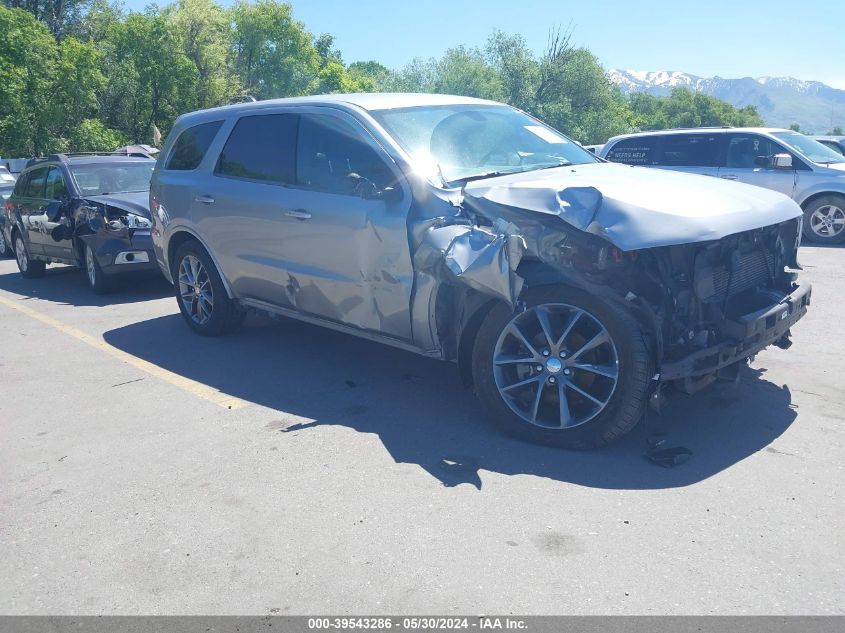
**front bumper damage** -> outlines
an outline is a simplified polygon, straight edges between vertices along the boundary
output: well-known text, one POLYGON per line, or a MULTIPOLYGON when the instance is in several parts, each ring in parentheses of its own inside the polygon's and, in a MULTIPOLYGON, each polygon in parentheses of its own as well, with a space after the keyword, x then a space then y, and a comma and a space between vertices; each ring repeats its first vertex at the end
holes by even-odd
POLYGON ((117 232, 102 229, 96 233, 83 238, 93 247, 95 255, 103 271, 109 274, 114 274, 138 271, 158 271, 158 266, 154 258, 152 242, 149 229, 128 229, 117 232))
POLYGON ((658 372, 658 380, 662 382, 713 374, 721 369, 740 362, 752 356, 772 344, 789 347, 789 329, 806 314, 811 298, 811 286, 806 284, 796 286, 794 291, 774 304, 726 323, 726 329, 735 331, 740 336, 733 340, 704 348, 679 359, 662 364, 658 372))

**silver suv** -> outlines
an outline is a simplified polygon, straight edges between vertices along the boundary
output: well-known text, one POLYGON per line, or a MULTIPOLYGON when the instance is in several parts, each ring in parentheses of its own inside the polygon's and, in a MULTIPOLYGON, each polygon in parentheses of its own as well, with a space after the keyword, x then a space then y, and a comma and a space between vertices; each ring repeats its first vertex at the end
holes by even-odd
POLYGON ((712 176, 745 183, 778 191, 793 198, 805 212, 804 234, 809 241, 820 243, 838 243, 845 240, 845 156, 809 137, 790 130, 767 128, 694 128, 642 133, 613 137, 605 145, 599 155, 613 162, 668 169, 712 176))
POLYGON ((811 288, 795 282, 801 209, 786 196, 752 187, 672 173, 609 164, 524 112, 494 102, 442 95, 368 94, 281 99, 206 110, 178 118, 153 173, 151 192, 154 252, 165 276, 173 282, 179 308, 189 328, 202 335, 219 335, 237 328, 247 308, 304 320, 432 357, 457 362, 462 377, 473 386, 490 418, 506 431, 529 440, 576 448, 597 446, 618 438, 638 424, 648 400, 658 401, 666 386, 692 393, 719 377, 732 378, 746 359, 771 344, 788 348, 790 327, 806 313, 811 288))

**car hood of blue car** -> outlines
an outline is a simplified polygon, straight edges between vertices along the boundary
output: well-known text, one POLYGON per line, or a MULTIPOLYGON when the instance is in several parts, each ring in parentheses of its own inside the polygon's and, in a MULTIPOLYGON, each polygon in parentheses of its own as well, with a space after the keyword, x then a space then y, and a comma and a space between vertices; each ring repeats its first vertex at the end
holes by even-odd
POLYGON ((85 200, 114 207, 145 218, 151 219, 149 207, 149 194, 147 190, 142 192, 116 193, 97 195, 93 195, 84 196, 85 200))

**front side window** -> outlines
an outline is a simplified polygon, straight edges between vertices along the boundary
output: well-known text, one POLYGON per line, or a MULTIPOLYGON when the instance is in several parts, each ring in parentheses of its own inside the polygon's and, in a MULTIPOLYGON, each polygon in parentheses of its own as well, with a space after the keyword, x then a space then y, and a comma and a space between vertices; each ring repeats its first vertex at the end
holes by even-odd
POLYGON ((445 106, 425 106, 371 111, 374 117, 408 153, 420 171, 434 180, 439 179, 447 185, 459 184, 468 180, 508 173, 515 173, 565 165, 596 163, 596 157, 573 141, 528 115, 507 106, 458 104, 445 106))
POLYGON ((344 195, 360 195, 370 191, 380 191, 392 185, 395 178, 386 164, 360 134, 350 124, 332 116, 307 114, 300 117, 296 156, 296 179, 297 185, 313 190, 344 195))
POLYGON ((25 189, 23 195, 26 197, 43 199, 44 195, 46 179, 48 171, 48 167, 44 166, 36 169, 29 173, 28 178, 25 184, 25 189))
POLYGON ((295 180, 295 167, 294 154, 296 142, 298 115, 292 114, 270 114, 243 117, 235 125, 219 157, 214 174, 281 184, 293 184, 295 180))
POLYGON ((772 157, 776 154, 783 153, 783 148, 768 138, 754 134, 737 134, 730 137, 728 142, 726 154, 726 166, 730 168, 740 168, 749 169, 765 167, 771 164, 772 157))
POLYGON ((719 153, 719 136, 710 134, 671 134, 663 137, 662 148, 657 163, 662 166, 679 167, 714 167, 718 165, 719 153))
POLYGON ((124 162, 71 164, 69 168, 80 192, 85 196, 104 195, 119 193, 139 193, 149 190, 154 161, 145 160, 137 162, 124 162))
POLYGON ((621 140, 612 146, 605 158, 610 161, 631 165, 652 165, 654 162, 654 151, 657 141, 657 137, 636 137, 621 140))
POLYGON ((192 170, 198 167, 213 140, 222 124, 221 120, 198 125, 185 129, 179 136, 172 150, 165 167, 166 170, 192 170))
POLYGON ((63 200, 68 197, 68 193, 62 173, 60 169, 56 167, 51 167, 47 177, 44 198, 51 200, 63 200))

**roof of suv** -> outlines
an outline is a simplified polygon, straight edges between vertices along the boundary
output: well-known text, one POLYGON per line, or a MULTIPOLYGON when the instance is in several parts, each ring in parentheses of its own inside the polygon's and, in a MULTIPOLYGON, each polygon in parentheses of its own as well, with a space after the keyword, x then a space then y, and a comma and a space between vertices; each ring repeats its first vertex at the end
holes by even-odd
POLYGON ((733 133, 754 132, 759 133, 790 132, 791 130, 781 128, 765 127, 736 127, 721 127, 676 128, 661 130, 654 130, 618 135, 609 139, 605 146, 609 146, 611 143, 622 139, 660 135, 671 135, 695 133, 733 133))
POLYGON ((369 111, 424 106, 459 105, 504 105, 498 102, 470 97, 424 93, 351 93, 347 94, 334 94, 284 98, 241 103, 187 113, 179 117, 180 122, 196 119, 207 120, 216 113, 224 114, 244 110, 248 111, 252 110, 289 105, 330 105, 351 106, 369 111))

